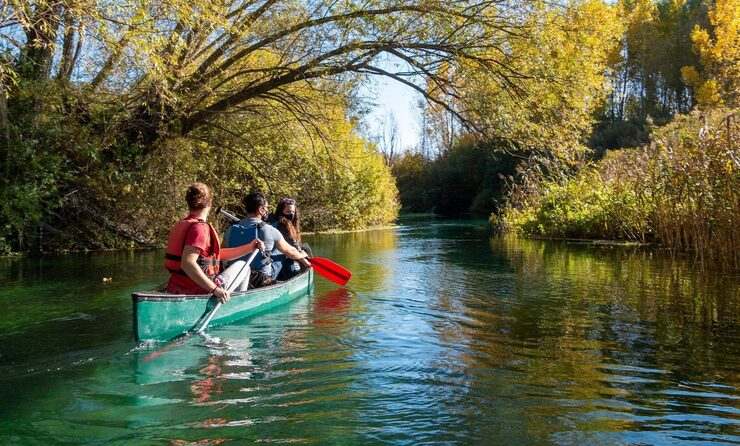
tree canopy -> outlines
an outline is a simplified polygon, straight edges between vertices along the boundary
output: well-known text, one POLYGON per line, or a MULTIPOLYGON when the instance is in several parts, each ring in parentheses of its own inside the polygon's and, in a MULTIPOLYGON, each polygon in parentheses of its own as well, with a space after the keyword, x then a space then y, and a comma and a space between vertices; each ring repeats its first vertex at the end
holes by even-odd
MULTIPOLYGON (((210 181, 224 202, 236 204, 246 188, 261 188, 276 194, 299 194, 306 197, 306 219, 317 227, 358 227, 393 220, 397 209, 396 189, 389 170, 375 146, 361 137, 356 124, 361 111, 356 95, 368 76, 384 76, 419 92, 426 100, 424 125, 448 149, 461 140, 474 140, 470 147, 487 147, 519 156, 541 151, 569 162, 582 156, 594 122, 625 123, 634 116, 643 128, 648 116, 666 121, 674 112, 688 111, 696 100, 737 103, 737 0, 621 0, 568 0, 564 2, 493 0, 8 0, 0 4, 0 159, 3 171, 0 208, 5 223, 0 232, 0 246, 22 247, 26 238, 76 241, 74 247, 117 247, 122 239, 145 245, 159 239, 177 212, 178 190, 194 179, 210 181)), ((491 190, 499 190, 498 183, 485 180, 491 190)))
MULTIPOLYGON (((50 239, 72 247, 117 247, 120 239, 148 245, 159 239, 176 212, 178 187, 197 178, 210 180, 226 201, 239 202, 234 198, 248 187, 268 188, 275 194, 302 193, 307 199, 307 216, 317 227, 338 226, 355 227, 392 220, 397 208, 394 184, 378 153, 354 130, 355 91, 367 75, 386 76, 416 89, 437 105, 459 115, 446 99, 430 92, 427 84, 454 96, 463 86, 460 78, 445 76, 443 70, 476 67, 493 81, 514 88, 520 76, 505 56, 513 39, 527 40, 523 20, 540 2, 399 0, 367 1, 220 0, 9 0, 0 4, 0 129, 4 175, 0 201, 5 223, 1 236, 15 250, 31 243, 41 247, 50 239), (400 69, 385 62, 390 56, 406 64, 400 69)), ((476 123, 459 114, 467 126, 476 123)))
POLYGON ((456 87, 437 72, 443 64, 483 66, 491 77, 510 86, 517 74, 502 56, 511 37, 517 35, 523 26, 521 17, 536 2, 399 0, 371 1, 286 1, 282 0, 160 1, 124 0, 97 2, 74 0, 11 0, 3 5, 0 41, 7 54, 11 54, 18 75, 26 79, 53 79, 72 84, 89 94, 121 96, 126 114, 116 126, 134 134, 147 146, 163 134, 185 135, 210 124, 225 112, 258 115, 267 108, 277 108, 303 121, 305 101, 297 90, 310 89, 321 92, 327 89, 352 90, 347 86, 364 74, 385 75, 420 89, 410 78, 422 76, 451 91, 456 87), (386 55, 393 55, 411 64, 413 72, 392 71, 378 62, 386 55), (341 81, 341 88, 325 80, 341 81))
POLYGON ((691 39, 694 51, 698 56, 701 63, 700 69, 693 65, 688 65, 682 68, 683 80, 690 86, 694 88, 697 102, 703 108, 722 105, 733 107, 740 105, 740 0, 717 0, 708 13, 711 31, 699 25, 695 25, 691 33, 691 39))

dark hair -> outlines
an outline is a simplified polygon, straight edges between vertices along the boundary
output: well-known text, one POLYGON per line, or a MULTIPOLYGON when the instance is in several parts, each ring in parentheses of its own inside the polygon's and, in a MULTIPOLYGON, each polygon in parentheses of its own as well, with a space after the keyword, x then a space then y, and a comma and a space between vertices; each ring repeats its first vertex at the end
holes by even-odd
POLYGON ((299 243, 301 242, 300 215, 296 200, 289 198, 284 198, 279 201, 274 214, 277 221, 284 236, 288 236, 293 240, 299 243), (283 215, 284 209, 290 205, 295 205, 295 213, 292 219, 289 219, 283 215))
POLYGON ((244 197, 243 202, 244 207, 247 213, 256 213, 260 207, 264 206, 267 202, 263 194, 259 192, 253 192, 244 197))
POLYGON ((208 186, 202 183, 197 182, 190 185, 187 189, 185 197, 190 210, 199 210, 212 205, 212 195, 208 186))

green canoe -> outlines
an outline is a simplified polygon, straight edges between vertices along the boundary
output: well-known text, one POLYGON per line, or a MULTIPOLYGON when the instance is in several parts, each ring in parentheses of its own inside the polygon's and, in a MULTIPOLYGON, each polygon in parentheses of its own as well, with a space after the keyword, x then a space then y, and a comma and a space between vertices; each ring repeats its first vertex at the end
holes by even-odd
MULTIPOLYGON (((210 295, 176 295, 163 292, 151 291, 149 292, 136 292, 132 294, 134 310, 134 333, 138 342, 153 341, 167 341, 190 329, 207 310, 210 295)), ((217 311, 209 326, 222 325, 260 313, 276 306, 284 304, 311 291, 313 287, 314 273, 312 268, 285 282, 279 282, 273 285, 240 293, 233 293, 230 300, 217 311)))

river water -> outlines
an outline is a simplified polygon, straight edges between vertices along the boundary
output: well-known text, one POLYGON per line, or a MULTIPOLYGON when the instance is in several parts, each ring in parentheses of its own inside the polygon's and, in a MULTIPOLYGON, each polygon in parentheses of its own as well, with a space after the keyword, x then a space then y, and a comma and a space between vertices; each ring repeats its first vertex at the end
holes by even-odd
POLYGON ((740 276, 703 270, 644 248, 489 238, 483 223, 407 220, 395 229, 308 237, 316 253, 346 265, 355 274, 347 288, 338 288, 318 277, 314 294, 240 323, 211 329, 207 337, 196 337, 150 361, 143 360, 150 350, 137 348, 132 338, 131 291, 150 288, 165 280, 160 252, 107 253, 26 259, 0 259, 0 445, 196 445, 286 443, 326 445, 381 444, 406 445, 675 445, 740 445, 740 276))

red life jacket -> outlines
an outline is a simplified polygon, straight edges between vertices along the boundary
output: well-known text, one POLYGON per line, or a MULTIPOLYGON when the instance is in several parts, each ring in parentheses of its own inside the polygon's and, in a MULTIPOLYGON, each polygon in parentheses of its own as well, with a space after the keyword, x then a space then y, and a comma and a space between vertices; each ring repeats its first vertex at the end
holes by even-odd
POLYGON ((166 249, 164 267, 174 274, 187 275, 181 268, 182 255, 186 236, 193 225, 200 224, 205 224, 209 227, 211 242, 211 252, 206 256, 199 255, 197 263, 204 272, 210 278, 214 278, 219 272, 220 260, 220 246, 218 236, 214 228, 208 223, 192 216, 188 216, 176 224, 170 232, 166 249))

